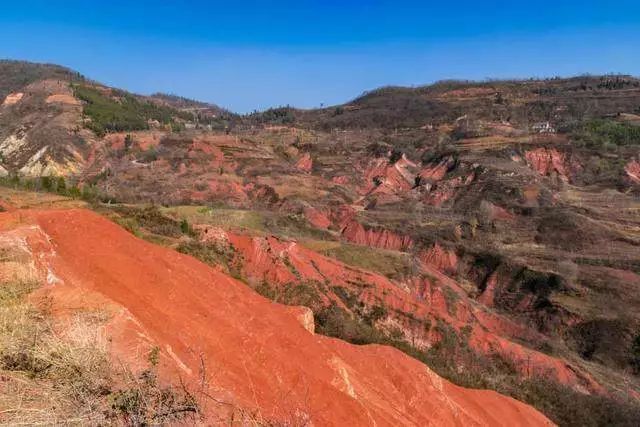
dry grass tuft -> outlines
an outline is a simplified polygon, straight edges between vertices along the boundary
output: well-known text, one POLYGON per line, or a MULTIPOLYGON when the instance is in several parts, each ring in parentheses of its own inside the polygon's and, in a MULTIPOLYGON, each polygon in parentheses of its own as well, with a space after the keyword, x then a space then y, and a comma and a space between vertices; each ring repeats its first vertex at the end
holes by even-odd
POLYGON ((103 312, 79 312, 65 320, 56 319, 49 314, 47 300, 33 304, 27 296, 40 285, 33 265, 22 257, 5 253, 0 265, 0 291, 0 425, 112 424, 160 424, 181 420, 198 415, 198 404, 185 388, 160 387, 155 380, 155 364, 150 358, 150 368, 137 377, 125 368, 114 366, 109 358, 107 338, 102 327, 108 319, 103 312))

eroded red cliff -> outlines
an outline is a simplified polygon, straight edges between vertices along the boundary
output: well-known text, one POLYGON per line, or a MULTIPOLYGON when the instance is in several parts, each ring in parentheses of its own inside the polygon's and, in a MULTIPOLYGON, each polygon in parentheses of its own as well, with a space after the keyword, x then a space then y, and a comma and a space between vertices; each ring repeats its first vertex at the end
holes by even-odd
POLYGON ((259 413, 262 419, 288 423, 311 422, 316 425, 549 425, 549 421, 533 408, 493 392, 460 388, 440 378, 421 363, 392 348, 377 345, 357 346, 311 333, 300 320, 300 314, 262 298, 245 285, 192 258, 140 240, 98 215, 84 210, 0 213, 0 228, 3 234, 10 232, 26 241, 38 265, 52 278, 45 287, 55 297, 76 298, 71 305, 80 310, 86 299, 76 295, 95 295, 125 311, 130 321, 111 320, 110 329, 115 357, 132 358, 130 351, 123 355, 116 352, 134 348, 136 339, 144 346, 157 345, 161 350, 163 363, 173 366, 174 381, 178 374, 188 383, 207 383, 210 400, 203 407, 210 420, 224 421, 236 407, 259 413))

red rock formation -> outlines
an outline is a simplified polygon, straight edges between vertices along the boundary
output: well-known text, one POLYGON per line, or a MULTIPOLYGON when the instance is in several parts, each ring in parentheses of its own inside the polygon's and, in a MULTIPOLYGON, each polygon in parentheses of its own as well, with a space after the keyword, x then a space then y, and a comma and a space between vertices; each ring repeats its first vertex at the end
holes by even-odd
POLYGON ((427 192, 423 199, 428 204, 435 206, 439 206, 448 200, 455 196, 457 189, 469 185, 475 178, 475 173, 472 172, 465 176, 458 176, 448 179, 444 179, 438 182, 432 188, 429 183, 426 188, 427 192))
POLYGON ((482 293, 478 298, 479 302, 488 307, 493 307, 494 303, 495 293, 496 287, 498 283, 497 273, 493 272, 487 280, 485 289, 482 293))
POLYGON ((332 223, 327 214, 311 206, 306 206, 303 210, 305 217, 309 223, 318 228, 325 229, 329 228, 332 223))
POLYGON ((431 249, 424 251, 420 254, 420 260, 426 264, 446 274, 452 274, 457 271, 458 259, 454 251, 444 249, 436 242, 431 249))
POLYGON ((311 172, 313 167, 313 161, 310 154, 309 153, 305 153, 296 163, 296 168, 301 171, 306 172, 311 172))
POLYGON ((413 246, 413 240, 408 236, 404 236, 385 229, 369 229, 365 227, 356 220, 351 220, 346 225, 342 231, 342 236, 350 242, 362 245, 385 249, 398 250, 407 250, 413 246))
POLYGON ((428 165, 420 171, 419 175, 422 180, 426 180, 437 181, 443 179, 449 169, 453 164, 455 162, 453 158, 448 157, 436 163, 432 163, 428 165))
POLYGON ((625 167, 625 171, 630 180, 635 183, 640 183, 640 164, 637 160, 633 160, 629 162, 628 162, 625 167))
POLYGON ((383 196, 388 195, 401 194, 406 192, 413 188, 415 181, 415 175, 412 171, 416 165, 409 160, 404 155, 396 163, 390 164, 388 158, 380 158, 372 160, 365 169, 364 176, 364 183, 359 190, 362 195, 373 194, 383 196))
POLYGON ((259 296, 247 286, 192 258, 140 240, 96 214, 84 210, 0 213, 0 227, 5 237, 10 232, 20 233, 41 269, 54 279, 43 290, 51 294, 55 306, 69 306, 78 309, 91 302, 120 308, 119 315, 112 318, 107 329, 115 358, 135 358, 134 348, 156 346, 161 349, 162 374, 175 381, 178 375, 189 385, 207 383, 206 395, 213 399, 202 401, 202 409, 210 424, 229 422, 231 413, 241 409, 258 413, 261 418, 278 423, 328 425, 549 425, 549 421, 533 408, 494 392, 463 389, 443 380, 421 363, 392 348, 377 345, 355 346, 336 339, 313 335, 303 324, 308 323, 308 314, 275 304, 259 296))
MULTIPOLYGON (((413 319, 427 319, 430 325, 442 321, 458 331, 470 326, 475 338, 469 343, 476 352, 490 356, 498 354, 513 362, 522 375, 543 374, 581 390, 600 391, 601 387, 587 374, 563 360, 551 357, 519 345, 514 340, 533 342, 543 340, 542 336, 538 333, 498 315, 480 309, 468 299, 460 286, 452 279, 430 264, 424 264, 423 269, 431 279, 411 279, 405 284, 395 283, 380 275, 350 267, 334 259, 323 256, 292 241, 283 241, 274 237, 253 237, 228 233, 228 239, 238 257, 243 275, 251 282, 257 284, 266 282, 275 286, 295 286, 299 284, 327 283, 344 288, 357 295, 360 301, 367 306, 383 305, 389 308, 389 317, 382 320, 381 327, 387 324, 401 327, 407 339, 418 347, 428 347, 434 344, 441 338, 434 328, 427 330, 423 327, 416 328, 414 323, 406 321, 402 313, 410 313, 413 319), (457 301, 448 301, 442 286, 448 287, 457 294, 457 301)), ((434 259, 452 266, 455 255, 442 249, 432 251, 434 259)), ((322 304, 328 305, 332 301, 343 307, 342 299, 332 293, 322 295, 322 304)))
POLYGON ((555 173, 564 181, 569 181, 571 166, 565 154, 553 148, 538 148, 525 152, 525 158, 530 167, 543 176, 549 176, 555 173))
POLYGON ((348 223, 356 216, 356 210, 351 206, 343 204, 331 209, 330 218, 333 223, 341 230, 345 228, 348 223))

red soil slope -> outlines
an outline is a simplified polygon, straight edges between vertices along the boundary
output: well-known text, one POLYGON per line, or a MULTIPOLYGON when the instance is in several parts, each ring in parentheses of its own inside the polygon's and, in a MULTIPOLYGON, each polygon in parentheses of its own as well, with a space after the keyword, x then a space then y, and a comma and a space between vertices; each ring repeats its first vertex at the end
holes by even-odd
POLYGON ((265 282, 272 286, 288 287, 303 283, 320 287, 319 294, 324 297, 323 303, 329 305, 332 301, 343 307, 343 301, 327 287, 342 287, 357 297, 360 302, 369 308, 381 304, 389 309, 389 314, 378 322, 399 327, 414 346, 426 349, 442 339, 437 330, 437 322, 443 322, 459 332, 466 328, 471 330, 469 344, 475 351, 488 356, 498 355, 512 362, 522 376, 540 375, 552 378, 561 383, 584 392, 601 392, 602 388, 588 373, 560 358, 556 358, 522 346, 518 341, 536 341, 542 338, 533 330, 475 305, 465 294, 458 283, 442 273, 456 268, 457 260, 454 253, 446 250, 437 245, 423 254, 421 268, 431 279, 410 279, 405 283, 396 283, 381 275, 352 267, 318 253, 292 241, 284 241, 274 237, 254 237, 225 232, 221 229, 203 226, 200 230, 203 240, 232 248, 235 255, 233 263, 240 267, 244 277, 256 285, 265 282), (444 286, 456 294, 456 298, 448 298, 444 286), (425 319, 430 326, 426 328, 415 319, 425 319))
MULTIPOLYGON (((62 295, 96 294, 111 301, 129 314, 133 322, 112 322, 111 329, 115 342, 127 333, 119 329, 134 324, 145 333, 139 333, 140 339, 161 347, 163 360, 170 360, 186 382, 192 384, 202 380, 202 365, 206 366, 208 394, 224 404, 212 404, 205 406, 209 416, 225 417, 232 407, 258 410, 266 419, 295 423, 309 421, 317 425, 549 425, 550 421, 531 407, 493 392, 463 389, 443 380, 422 364, 394 349, 382 346, 354 346, 339 340, 314 335, 303 327, 290 308, 280 306, 262 298, 245 285, 192 258, 140 240, 98 215, 84 210, 61 211, 20 211, 0 214, 0 234, 22 232, 38 265, 52 278, 46 287, 62 295)), ((81 305, 85 299, 76 297, 75 305, 81 305)))

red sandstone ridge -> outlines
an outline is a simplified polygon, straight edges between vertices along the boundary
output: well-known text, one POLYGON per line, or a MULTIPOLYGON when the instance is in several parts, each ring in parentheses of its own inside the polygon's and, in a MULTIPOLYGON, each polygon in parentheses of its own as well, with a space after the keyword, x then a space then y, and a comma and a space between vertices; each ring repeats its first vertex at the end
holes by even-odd
MULTIPOLYGON (((325 425, 505 425, 539 426, 552 424, 544 416, 529 406, 491 391, 471 390, 458 387, 439 377, 424 365, 392 348, 378 345, 356 346, 334 339, 315 335, 308 330, 308 314, 275 304, 259 296, 247 286, 192 258, 140 240, 98 215, 84 210, 23 212, 0 214, 0 228, 5 237, 12 232, 28 244, 37 265, 55 279, 44 286, 57 298, 72 298, 79 294, 92 294, 119 307, 130 316, 131 322, 111 321, 108 329, 115 350, 132 349, 135 339, 160 347, 163 363, 170 363, 188 385, 202 381, 202 363, 208 368, 207 393, 213 399, 202 407, 211 423, 228 421, 230 412, 237 408, 258 411, 263 419, 279 423, 325 425), (117 345, 126 336, 127 346, 117 345)), ((75 298, 74 308, 81 309, 86 300, 75 298)), ((131 354, 114 354, 130 358, 131 354)))
POLYGON ((398 250, 406 250, 413 246, 413 240, 408 236, 403 236, 385 229, 378 229, 366 228, 356 220, 351 220, 346 225, 342 231, 342 236, 347 240, 353 243, 385 249, 398 250))
POLYGON ((444 177, 451 167, 455 164, 455 160, 451 157, 447 157, 438 162, 437 163, 433 162, 425 167, 420 171, 419 176, 421 180, 425 180, 438 181, 444 178, 444 177))
POLYGON ((415 182, 415 174, 413 170, 417 166, 403 155, 397 162, 390 164, 388 158, 380 158, 370 161, 364 172, 364 183, 359 190, 362 195, 375 195, 383 201, 387 200, 394 200, 391 196, 404 193, 411 190, 415 182))
POLYGON ((530 167, 543 176, 549 176, 555 173, 564 181, 568 181, 571 175, 571 170, 579 166, 571 164, 564 153, 552 148, 539 148, 525 152, 525 158, 530 167))

